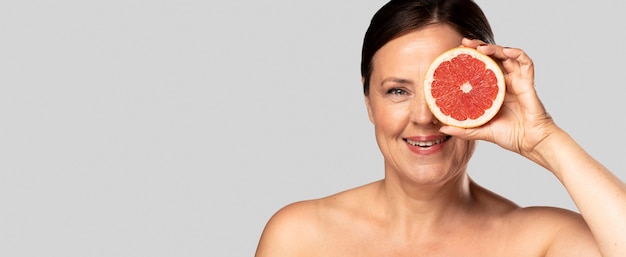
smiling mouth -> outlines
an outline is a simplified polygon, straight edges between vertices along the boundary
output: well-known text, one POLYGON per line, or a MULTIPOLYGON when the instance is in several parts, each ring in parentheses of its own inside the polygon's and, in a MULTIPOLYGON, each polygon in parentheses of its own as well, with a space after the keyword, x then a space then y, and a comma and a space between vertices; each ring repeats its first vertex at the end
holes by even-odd
POLYGON ((420 147, 430 147, 444 142, 451 138, 451 136, 447 135, 444 137, 436 140, 430 141, 413 141, 405 138, 404 141, 410 145, 420 147))

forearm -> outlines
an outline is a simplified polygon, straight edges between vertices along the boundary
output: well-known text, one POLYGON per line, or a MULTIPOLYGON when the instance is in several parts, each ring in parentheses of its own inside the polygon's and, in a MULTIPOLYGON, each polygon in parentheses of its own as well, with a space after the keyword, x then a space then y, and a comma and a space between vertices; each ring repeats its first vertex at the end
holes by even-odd
POLYGON ((626 251, 626 185, 617 177, 580 147, 566 132, 560 131, 549 138, 536 149, 535 156, 540 164, 552 171, 566 188, 591 230, 604 256, 623 256, 626 251))

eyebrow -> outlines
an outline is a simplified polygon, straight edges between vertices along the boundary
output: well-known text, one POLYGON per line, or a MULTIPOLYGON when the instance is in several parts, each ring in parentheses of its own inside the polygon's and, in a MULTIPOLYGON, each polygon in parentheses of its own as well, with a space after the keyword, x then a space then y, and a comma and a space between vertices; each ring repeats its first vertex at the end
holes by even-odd
POLYGON ((386 83, 391 82, 401 84, 413 84, 413 81, 411 80, 401 78, 393 77, 388 77, 382 80, 380 85, 382 86, 383 85, 386 83))

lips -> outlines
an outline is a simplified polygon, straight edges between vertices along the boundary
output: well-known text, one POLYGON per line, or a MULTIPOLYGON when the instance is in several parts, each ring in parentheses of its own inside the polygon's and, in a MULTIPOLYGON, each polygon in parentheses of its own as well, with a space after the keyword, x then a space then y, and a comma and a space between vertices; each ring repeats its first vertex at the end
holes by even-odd
POLYGON ((446 136, 440 137, 436 139, 428 140, 423 140, 409 139, 407 138, 403 139, 407 144, 418 147, 430 147, 434 145, 440 144, 448 140, 452 136, 447 135, 446 136))

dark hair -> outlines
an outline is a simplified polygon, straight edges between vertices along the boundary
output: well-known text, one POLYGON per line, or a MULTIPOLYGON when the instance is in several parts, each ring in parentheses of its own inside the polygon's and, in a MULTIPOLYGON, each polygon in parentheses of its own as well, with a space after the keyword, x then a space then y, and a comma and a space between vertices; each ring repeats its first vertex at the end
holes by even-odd
POLYGON ((364 79, 363 87, 365 96, 369 94, 369 87, 371 73, 373 69, 372 60, 375 53, 388 42, 409 32, 417 30, 431 24, 442 23, 448 24, 458 31, 462 36, 474 39, 479 39, 487 43, 491 44, 495 43, 493 33, 488 21, 479 6, 472 0, 391 0, 375 13, 365 34, 362 51, 361 70, 361 74, 364 79))

